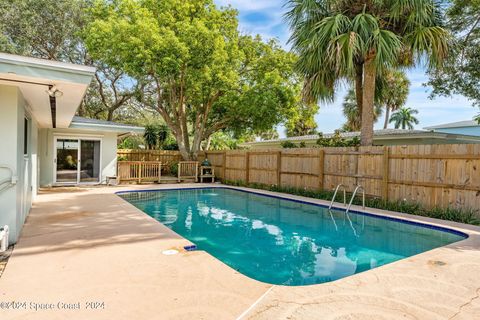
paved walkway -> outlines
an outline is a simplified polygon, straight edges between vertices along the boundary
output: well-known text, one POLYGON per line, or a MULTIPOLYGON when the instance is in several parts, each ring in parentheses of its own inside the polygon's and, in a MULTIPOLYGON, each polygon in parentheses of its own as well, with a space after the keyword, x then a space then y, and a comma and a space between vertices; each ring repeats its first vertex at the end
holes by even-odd
MULTIPOLYGON (((480 228, 450 223, 452 227, 471 233, 470 239, 327 284, 302 287, 271 286, 248 278, 228 267, 205 252, 183 252, 170 256, 163 255, 161 251, 174 248, 181 250, 187 241, 114 194, 123 189, 150 188, 146 186, 56 190, 40 194, 29 217, 0 281, 0 319, 215 319, 300 319, 480 319, 480 228)), ((439 223, 430 219, 413 217, 414 219, 439 223)))

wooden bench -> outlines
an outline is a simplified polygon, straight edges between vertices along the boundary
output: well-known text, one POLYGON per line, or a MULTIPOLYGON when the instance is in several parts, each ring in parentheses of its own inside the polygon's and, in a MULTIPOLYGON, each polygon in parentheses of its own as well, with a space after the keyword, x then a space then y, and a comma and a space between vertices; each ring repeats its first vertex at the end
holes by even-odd
POLYGON ((178 182, 180 182, 183 180, 192 179, 196 182, 198 182, 198 167, 199 163, 196 161, 182 161, 178 163, 178 182))

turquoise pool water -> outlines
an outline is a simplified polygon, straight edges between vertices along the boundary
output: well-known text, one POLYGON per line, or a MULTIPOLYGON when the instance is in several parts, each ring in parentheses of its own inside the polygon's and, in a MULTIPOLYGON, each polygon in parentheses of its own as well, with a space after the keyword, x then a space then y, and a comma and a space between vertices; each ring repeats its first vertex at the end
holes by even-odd
POLYGON ((123 198, 185 238, 196 244, 199 250, 204 250, 240 272, 254 279, 272 284, 291 285, 307 285, 327 282, 355 274, 435 248, 464 239, 464 235, 414 224, 357 213, 346 213, 337 209, 331 212, 325 207, 225 188, 204 188, 145 192, 130 192, 118 194, 123 198))

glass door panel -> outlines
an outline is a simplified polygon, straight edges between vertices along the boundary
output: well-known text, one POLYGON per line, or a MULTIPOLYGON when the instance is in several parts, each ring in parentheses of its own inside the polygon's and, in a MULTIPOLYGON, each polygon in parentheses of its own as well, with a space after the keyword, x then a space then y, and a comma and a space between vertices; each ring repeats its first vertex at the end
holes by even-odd
POLYGON ((80 182, 100 182, 100 141, 96 140, 81 140, 80 145, 81 156, 80 157, 80 182))
POLYGON ((79 145, 78 140, 74 139, 57 139, 56 144, 56 183, 77 183, 78 177, 78 151, 79 145))

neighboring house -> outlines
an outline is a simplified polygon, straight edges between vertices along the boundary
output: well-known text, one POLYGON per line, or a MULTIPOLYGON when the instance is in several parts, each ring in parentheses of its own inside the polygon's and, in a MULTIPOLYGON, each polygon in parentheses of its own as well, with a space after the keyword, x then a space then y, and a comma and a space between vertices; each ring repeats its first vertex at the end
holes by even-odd
POLYGON ((104 182, 106 176, 116 174, 116 154, 117 138, 131 132, 142 133, 144 129, 110 122, 87 119, 74 116, 94 75, 95 69, 90 67, 0 53, 0 135, 1 139, 0 150, 0 226, 8 225, 10 230, 10 242, 16 242, 39 186, 64 185, 73 185, 86 183, 95 184, 104 182))
MULTIPOLYGON (((386 129, 384 130, 375 130, 373 141, 374 145, 405 145, 428 144, 452 144, 475 143, 480 143, 480 136, 474 136, 453 134, 438 132, 433 132, 420 130, 386 129)), ((315 146, 319 135, 308 135, 306 136, 298 136, 279 139, 251 142, 242 144, 241 146, 256 149, 281 148, 282 142, 289 141, 299 145, 303 142, 306 147, 315 146)), ((339 135, 346 139, 352 139, 354 136, 360 138, 360 132, 344 132, 339 135)), ((333 134, 324 134, 323 138, 329 138, 333 136, 333 134)))
POLYGON ((477 121, 469 120, 466 121, 454 122, 423 128, 435 132, 441 132, 445 133, 458 134, 474 136, 480 136, 480 126, 477 121))

